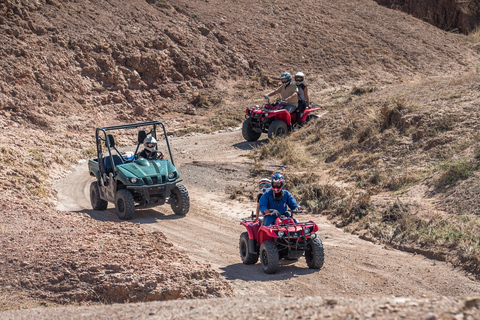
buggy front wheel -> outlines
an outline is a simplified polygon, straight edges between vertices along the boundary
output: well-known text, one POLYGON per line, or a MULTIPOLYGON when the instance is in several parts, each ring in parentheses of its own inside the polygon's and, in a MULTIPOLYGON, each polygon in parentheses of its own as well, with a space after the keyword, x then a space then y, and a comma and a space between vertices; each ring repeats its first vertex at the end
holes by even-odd
POLYGON ((190 204, 189 195, 187 190, 183 185, 179 184, 175 186, 175 187, 171 192, 170 197, 171 197, 173 201, 171 205, 171 207, 173 211, 176 215, 185 215, 188 213, 190 204))
POLYGON ((135 205, 133 196, 131 192, 126 189, 121 189, 117 191, 115 199, 115 205, 118 217, 123 220, 130 220, 133 218, 135 209, 135 205))

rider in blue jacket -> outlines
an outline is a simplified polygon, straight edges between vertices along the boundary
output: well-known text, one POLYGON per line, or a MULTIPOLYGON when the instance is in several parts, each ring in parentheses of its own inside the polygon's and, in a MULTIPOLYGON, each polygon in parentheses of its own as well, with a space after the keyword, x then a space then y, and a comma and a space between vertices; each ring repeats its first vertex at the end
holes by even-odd
POLYGON ((260 211, 265 215, 264 220, 264 226, 269 226, 274 223, 276 218, 282 215, 290 216, 290 213, 285 214, 287 210, 287 206, 290 210, 301 209, 301 208, 292 195, 287 191, 283 189, 285 182, 283 175, 277 173, 272 176, 271 183, 271 189, 264 193, 264 195, 260 199, 259 205, 260 211))

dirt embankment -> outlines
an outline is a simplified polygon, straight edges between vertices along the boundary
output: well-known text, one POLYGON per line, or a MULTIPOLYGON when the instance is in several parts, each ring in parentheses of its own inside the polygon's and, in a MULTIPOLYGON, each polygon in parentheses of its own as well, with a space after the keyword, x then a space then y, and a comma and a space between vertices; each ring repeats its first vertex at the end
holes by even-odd
POLYGON ((475 30, 479 23, 478 9, 478 4, 474 1, 442 0, 417 1, 413 0, 374 0, 379 4, 390 8, 403 11, 427 22, 437 27, 447 31, 458 31, 462 33, 467 34, 475 30))

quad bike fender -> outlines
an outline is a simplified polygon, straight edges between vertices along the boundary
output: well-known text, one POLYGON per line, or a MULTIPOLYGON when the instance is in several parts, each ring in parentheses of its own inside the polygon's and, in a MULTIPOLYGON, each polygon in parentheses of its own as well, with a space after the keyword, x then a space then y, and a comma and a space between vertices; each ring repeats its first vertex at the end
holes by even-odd
POLYGON ((290 124, 291 126, 292 118, 290 114, 287 110, 283 109, 284 110, 279 110, 275 112, 270 114, 269 117, 274 117, 276 121, 277 120, 280 120, 286 123, 289 127, 290 124))
POLYGON ((302 121, 306 121, 307 118, 310 113, 314 111, 320 111, 323 109, 319 107, 315 107, 313 108, 306 108, 303 112, 303 116, 299 119, 302 121))
POLYGON ((277 236, 273 230, 267 227, 261 226, 258 232, 258 240, 257 238, 258 246, 259 246, 265 241, 271 240, 276 238, 277 236))
POLYGON ((250 240, 257 240, 257 236, 260 226, 258 221, 250 222, 243 222, 242 220, 241 224, 245 226, 247 230, 248 234, 250 240))

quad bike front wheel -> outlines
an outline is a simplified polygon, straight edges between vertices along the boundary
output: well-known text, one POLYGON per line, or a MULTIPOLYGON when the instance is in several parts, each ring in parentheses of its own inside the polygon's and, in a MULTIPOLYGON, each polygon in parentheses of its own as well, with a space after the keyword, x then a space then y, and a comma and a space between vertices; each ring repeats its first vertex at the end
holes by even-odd
POLYGON ((308 244, 305 252, 305 256, 307 264, 310 269, 321 269, 324 263, 324 251, 323 244, 320 238, 316 237, 308 244))
POLYGON ((249 117, 245 119, 242 126, 242 134, 245 140, 250 141, 257 141, 260 137, 262 133, 254 130, 251 124, 251 118, 249 117))
POLYGON ((182 185, 181 184, 177 184, 173 190, 171 192, 170 198, 171 197, 173 201, 171 205, 171 207, 173 211, 176 215, 185 215, 188 213, 190 205, 190 201, 188 192, 186 188, 182 185))
POLYGON ((101 199, 99 190, 98 181, 93 181, 90 186, 90 199, 93 210, 100 211, 106 210, 108 206, 108 201, 101 199))
POLYGON ((117 191, 115 199, 115 205, 118 217, 123 220, 130 220, 133 218, 135 209, 135 205, 133 196, 129 190, 125 189, 121 189, 117 191))
POLYGON ((284 121, 280 120, 276 120, 270 124, 268 131, 268 138, 271 139, 278 137, 284 138, 287 135, 288 131, 287 125, 284 121))
POLYGON ((263 271, 268 274, 273 274, 279 271, 279 256, 278 251, 275 245, 272 241, 264 241, 260 247, 260 258, 263 271))
POLYGON ((254 264, 258 261, 259 255, 260 254, 251 253, 249 249, 248 242, 249 239, 248 232, 244 232, 240 235, 239 244, 240 256, 244 264, 254 264))

